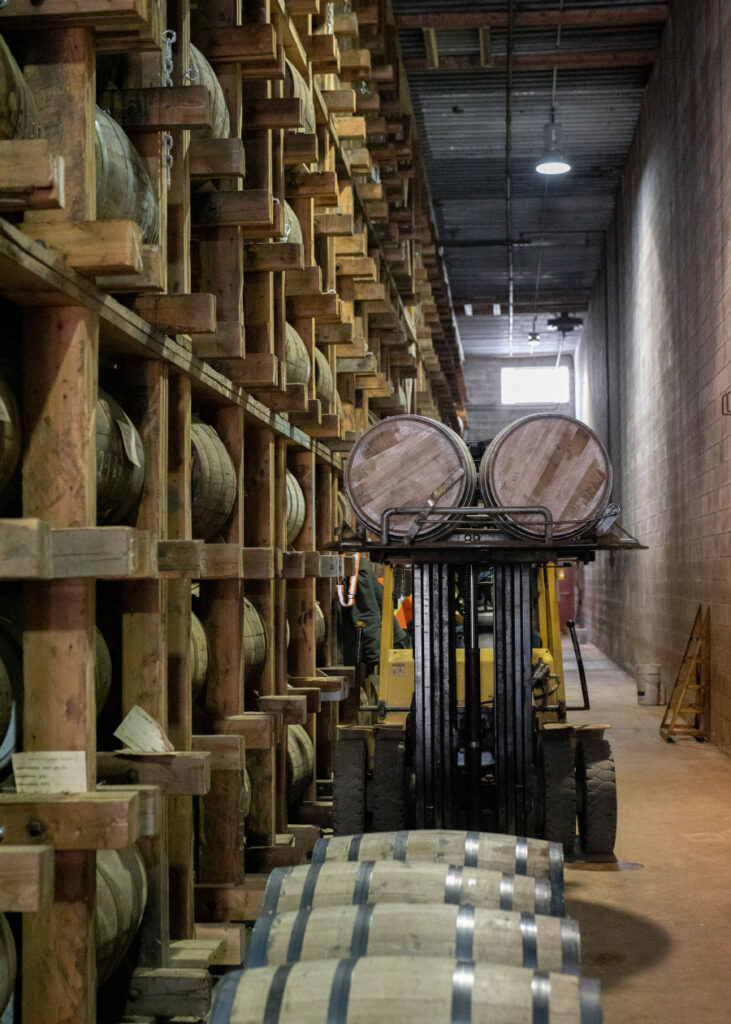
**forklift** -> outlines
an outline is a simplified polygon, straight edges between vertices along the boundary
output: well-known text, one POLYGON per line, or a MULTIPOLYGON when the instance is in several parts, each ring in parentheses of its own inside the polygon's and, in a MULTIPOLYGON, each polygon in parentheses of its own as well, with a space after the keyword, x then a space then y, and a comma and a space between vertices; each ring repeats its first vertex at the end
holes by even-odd
POLYGON ((391 509, 384 511, 379 539, 361 533, 357 541, 341 543, 340 550, 359 550, 385 566, 378 701, 358 708, 372 717, 369 726, 348 721, 338 727, 333 784, 334 832, 339 834, 410 829, 465 829, 541 837, 561 843, 568 854, 574 853, 577 829, 582 853, 612 856, 617 822, 615 766, 605 724, 571 725, 568 712, 591 709, 583 664, 573 622, 569 626, 579 671, 583 703, 572 709, 566 700, 557 589, 559 565, 593 561, 597 550, 638 548, 638 542, 619 528, 598 537, 564 540, 553 537, 548 516, 543 537, 523 541, 500 530, 500 509, 474 508, 452 509, 391 509), (413 579, 413 650, 393 648, 393 566, 407 567, 413 579), (389 540, 389 516, 406 513, 448 516, 452 530, 446 537, 427 541, 389 540), (487 578, 492 609, 491 636, 485 637, 484 582, 487 578))

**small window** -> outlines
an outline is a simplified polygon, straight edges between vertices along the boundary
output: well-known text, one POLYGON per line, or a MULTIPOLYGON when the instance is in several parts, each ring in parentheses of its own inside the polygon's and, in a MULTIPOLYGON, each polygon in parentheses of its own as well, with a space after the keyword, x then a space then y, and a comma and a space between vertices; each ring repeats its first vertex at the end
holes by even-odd
POLYGON ((501 373, 501 404, 506 405, 522 405, 526 404, 547 405, 561 405, 568 404, 570 400, 569 366, 545 366, 543 367, 515 368, 502 368, 501 373))

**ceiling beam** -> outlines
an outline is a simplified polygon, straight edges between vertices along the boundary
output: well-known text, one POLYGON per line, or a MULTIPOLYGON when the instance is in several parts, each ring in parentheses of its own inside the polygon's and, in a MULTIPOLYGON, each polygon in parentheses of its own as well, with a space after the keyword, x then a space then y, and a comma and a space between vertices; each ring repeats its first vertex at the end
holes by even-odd
MULTIPOLYGON (((635 49, 619 50, 615 49, 569 50, 557 50, 529 53, 514 53, 512 57, 513 70, 573 69, 594 68, 635 67, 653 66, 657 57, 657 50, 654 46, 635 49)), ((481 64, 479 55, 440 56, 438 69, 427 60, 416 58, 405 59, 403 63, 406 70, 415 72, 432 70, 449 71, 480 70, 506 70, 508 60, 503 56, 494 56, 488 68, 481 64)))
MULTIPOLYGON (((558 312, 567 310, 573 313, 585 312, 589 305, 589 293, 581 294, 574 293, 570 295, 562 294, 540 293, 537 303, 534 299, 516 299, 514 306, 514 313, 518 315, 541 315, 546 312, 558 312)), ((464 315, 462 311, 465 304, 472 304, 473 317, 487 317, 491 319, 507 319, 508 306, 504 299, 495 299, 494 303, 501 304, 502 312, 498 318, 493 315, 493 301, 454 298, 454 307, 456 315, 460 317, 464 315)))
MULTIPOLYGON (((524 28, 561 26, 566 27, 612 27, 657 24, 664 24, 669 16, 669 4, 639 4, 631 6, 620 6, 614 4, 599 8, 581 8, 519 11, 513 15, 513 28, 524 28)), ((396 20, 397 27, 407 29, 463 29, 487 27, 508 28, 508 12, 470 13, 465 12, 431 13, 419 15, 397 15, 396 20)))

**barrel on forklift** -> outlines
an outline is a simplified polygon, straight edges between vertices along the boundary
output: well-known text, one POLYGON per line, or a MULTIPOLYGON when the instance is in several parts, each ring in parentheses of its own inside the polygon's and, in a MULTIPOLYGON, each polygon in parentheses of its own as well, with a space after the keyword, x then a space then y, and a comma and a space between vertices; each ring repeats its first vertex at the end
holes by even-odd
MULTIPOLYGON (((583 853, 612 854, 616 832, 617 810, 614 763, 605 725, 572 725, 566 712, 590 708, 575 631, 572 635, 582 678, 583 706, 567 708, 558 608, 557 571, 555 564, 540 564, 531 569, 529 628, 531 634, 529 741, 522 746, 516 739, 515 758, 523 748, 529 771, 510 776, 510 760, 496 763, 496 732, 507 729, 504 712, 498 719, 494 688, 494 649, 491 610, 485 607, 471 620, 480 624, 480 636, 463 648, 454 643, 449 671, 456 675, 456 687, 447 687, 457 700, 450 720, 453 736, 444 738, 443 747, 452 750, 457 758, 448 781, 454 827, 473 827, 475 810, 465 805, 471 791, 466 776, 476 757, 468 748, 475 743, 465 720, 465 660, 479 656, 480 699, 479 748, 479 825, 483 831, 500 831, 499 791, 513 786, 531 790, 523 795, 529 809, 524 821, 528 833, 562 843, 566 852, 573 852, 577 830, 583 853)), ((339 726, 333 785, 335 834, 407 829, 415 825, 414 779, 420 752, 416 750, 414 651, 393 648, 393 571, 385 567, 378 704, 368 706, 372 724, 346 724, 339 726)), ((445 606, 452 617, 460 600, 453 592, 445 606)), ((452 589, 459 589, 460 579, 458 571, 452 589)), ((510 736, 499 741, 510 749, 510 736)), ((428 644, 420 635, 414 642, 428 644)), ((431 751, 440 749, 431 739, 431 751)))

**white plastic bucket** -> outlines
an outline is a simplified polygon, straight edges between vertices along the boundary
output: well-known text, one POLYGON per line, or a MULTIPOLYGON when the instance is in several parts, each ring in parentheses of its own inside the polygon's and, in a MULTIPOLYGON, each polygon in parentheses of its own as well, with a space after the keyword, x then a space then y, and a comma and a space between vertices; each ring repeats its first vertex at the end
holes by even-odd
POLYGON ((656 706, 663 703, 663 697, 661 679, 661 666, 656 664, 638 665, 635 673, 637 681, 637 697, 639 705, 648 706, 656 706))

